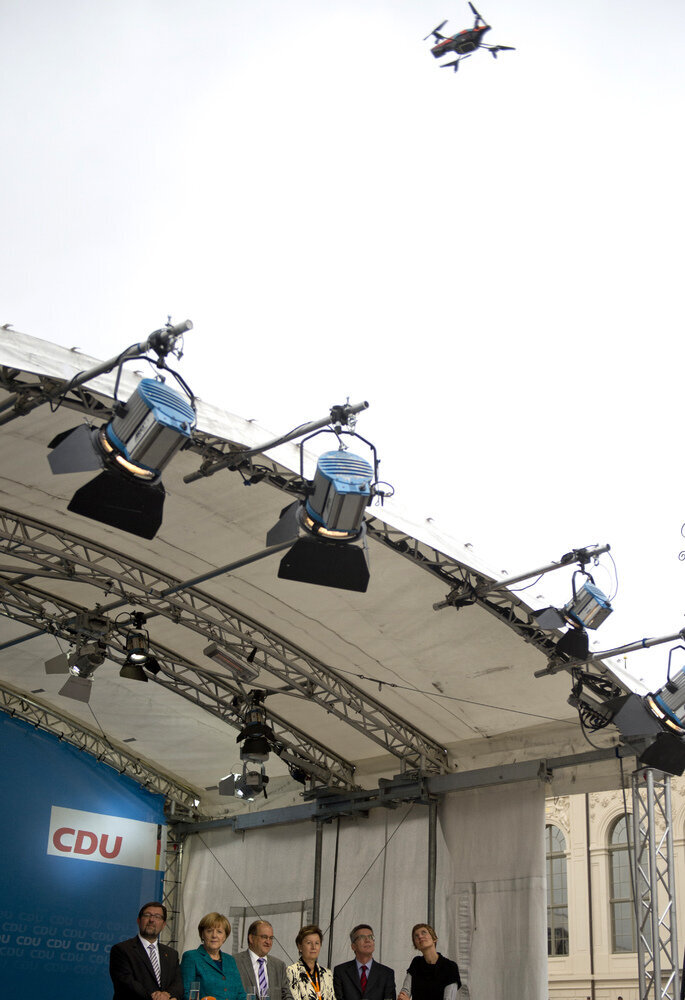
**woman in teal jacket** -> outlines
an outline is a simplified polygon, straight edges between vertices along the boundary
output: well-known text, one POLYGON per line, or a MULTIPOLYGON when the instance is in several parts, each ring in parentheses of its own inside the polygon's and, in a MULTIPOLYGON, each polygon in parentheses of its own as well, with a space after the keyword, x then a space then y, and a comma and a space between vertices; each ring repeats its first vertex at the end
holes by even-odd
POLYGON ((246 1000, 246 996, 235 960, 232 956, 221 953, 221 947, 231 933, 230 923, 224 915, 215 912, 205 915, 197 926, 202 943, 197 949, 188 951, 183 954, 181 965, 185 999, 189 998, 192 983, 199 982, 199 998, 212 997, 218 1000, 246 1000))

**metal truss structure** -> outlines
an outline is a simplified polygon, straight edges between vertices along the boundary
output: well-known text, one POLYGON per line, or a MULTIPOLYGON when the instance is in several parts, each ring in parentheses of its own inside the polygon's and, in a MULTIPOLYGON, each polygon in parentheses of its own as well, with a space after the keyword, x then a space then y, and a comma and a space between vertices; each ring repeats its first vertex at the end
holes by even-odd
MULTIPOLYGON (((16 575, 0 577, 0 612, 33 628, 69 637, 70 620, 76 612, 76 606, 69 605, 69 617, 55 606, 55 598, 28 586, 26 580, 35 575, 92 585, 115 599, 112 605, 98 606, 100 614, 127 606, 142 607, 206 637, 240 660, 252 655, 252 662, 284 682, 295 694, 313 701, 368 737, 411 768, 434 772, 444 770, 448 754, 443 747, 315 657, 220 600, 194 588, 178 589, 181 582, 119 553, 33 519, 0 510, 0 551, 22 563, 16 575)), ((207 676, 213 677, 175 654, 172 660, 199 676, 204 673, 204 698, 197 680, 190 686, 178 670, 172 669, 169 654, 165 683, 205 708, 207 676)), ((344 784, 350 784, 350 763, 340 774, 341 759, 324 750, 344 784)), ((303 749, 303 733, 293 737, 293 728, 282 720, 276 720, 303 749)))
MULTIPOLYGON (((237 729, 242 729, 244 721, 235 699, 243 700, 243 692, 238 684, 234 684, 224 677, 196 665, 177 653, 151 640, 150 648, 160 667, 160 672, 151 680, 197 705, 237 729)), ((19 587, 6 587, 0 576, 0 607, 7 616, 69 641, 74 638, 69 624, 89 610, 72 602, 50 596, 24 583, 19 587)), ((354 787, 355 765, 328 749, 272 711, 267 711, 268 722, 277 740, 290 757, 304 764, 326 785, 345 788, 354 787)), ((108 639, 111 659, 113 648, 121 651, 123 660, 123 639, 112 633, 108 639)))
POLYGON ((153 793, 160 794, 180 808, 176 815, 190 815, 196 811, 194 805, 197 793, 192 789, 184 786, 121 747, 114 745, 104 734, 93 731, 80 722, 19 693, 5 683, 0 683, 0 709, 12 717, 21 719, 42 730, 53 734, 59 739, 89 754, 122 774, 126 774, 153 793))
MULTIPOLYGON (((173 592, 179 581, 111 550, 6 510, 0 513, 0 551, 27 563, 26 575, 0 577, 0 607, 16 604, 10 616, 31 626, 55 632, 65 611, 45 616, 45 600, 26 586, 25 578, 42 575, 94 585, 115 601, 101 611, 135 605, 205 636, 238 660, 247 658, 279 680, 296 696, 307 698, 351 726, 401 761, 402 770, 437 774, 447 769, 446 749, 309 653, 223 602, 191 586, 173 592), (19 603, 25 602, 23 614, 17 612, 19 603)), ((526 605, 508 589, 493 590, 494 580, 370 514, 365 518, 368 536, 445 583, 446 599, 440 606, 458 609, 472 603, 484 609, 553 661, 556 637, 540 629, 526 605)), ((0 387, 10 394, 0 408, 0 425, 21 416, 50 399, 100 424, 112 416, 112 399, 79 386, 59 395, 60 380, 0 366, 0 387)), ((239 474, 247 484, 265 483, 295 498, 302 495, 305 485, 300 475, 242 445, 198 430, 187 448, 199 456, 199 471, 185 477, 190 484, 218 465, 239 474)), ((237 688, 168 651, 161 651, 163 668, 156 681, 232 723, 230 700, 237 688)), ((352 765, 314 746, 315 764, 329 773, 330 784, 352 788, 352 765)), ((290 725, 271 717, 283 734, 302 755, 301 737, 290 725)))
POLYGON ((633 824, 633 844, 635 863, 635 890, 638 945, 639 1000, 680 1000, 679 954, 677 941, 670 776, 645 767, 632 774, 633 824))

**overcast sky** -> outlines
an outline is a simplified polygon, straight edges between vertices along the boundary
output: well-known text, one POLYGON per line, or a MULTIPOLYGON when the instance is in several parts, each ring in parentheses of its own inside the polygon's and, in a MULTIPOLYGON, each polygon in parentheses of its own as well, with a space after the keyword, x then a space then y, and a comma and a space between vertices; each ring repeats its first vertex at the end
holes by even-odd
MULTIPOLYGON (((483 1, 477 5, 492 27, 488 41, 517 47, 495 59, 482 50, 463 62, 457 74, 440 68, 422 37, 447 17, 446 33, 472 25, 472 14, 462 0, 99 0, 0 0, 2 34, 0 324, 104 358, 145 337, 168 318, 194 320, 181 370, 197 395, 277 431, 323 416, 335 402, 370 400, 358 430, 374 442, 401 504, 473 548, 496 569, 516 574, 550 562, 576 546, 609 541, 619 572, 614 615, 591 638, 600 650, 685 627, 684 490, 682 427, 683 139, 685 7, 681 0, 483 1)), ((668 647, 629 656, 628 669, 648 682, 665 678, 668 647)), ((543 581, 547 596, 562 602, 570 591, 570 573, 563 571, 543 581)), ((605 558, 594 579, 608 593, 616 586, 605 558)), ((525 594, 534 606, 543 584, 525 594)))

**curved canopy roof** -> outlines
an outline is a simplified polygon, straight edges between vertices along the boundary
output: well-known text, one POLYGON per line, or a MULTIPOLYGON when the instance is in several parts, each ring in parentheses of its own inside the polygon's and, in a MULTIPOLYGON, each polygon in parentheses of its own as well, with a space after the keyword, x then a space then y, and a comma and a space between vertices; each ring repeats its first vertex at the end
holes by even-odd
MULTIPOLYGON (((267 720, 282 747, 282 760, 272 753, 267 766, 270 796, 291 801, 303 788, 289 777, 287 763, 299 765, 311 776, 308 784, 348 790, 403 771, 438 774, 546 755, 574 754, 584 747, 576 715, 567 703, 569 679, 565 672, 535 677, 546 666, 554 637, 539 630, 523 600, 507 589, 484 594, 494 577, 468 550, 391 504, 369 507, 366 517, 371 579, 366 594, 279 579, 279 554, 250 563, 285 506, 301 495, 300 452, 294 443, 244 458, 273 436, 253 423, 199 401, 197 433, 192 447, 177 454, 163 475, 166 494, 163 524, 153 539, 143 539, 66 510, 71 497, 94 473, 53 476, 47 460, 49 441, 86 419, 99 427, 111 417, 115 376, 104 374, 51 403, 44 400, 80 372, 100 365, 94 359, 12 331, 0 331, 0 443, 3 472, 0 487, 0 640, 0 683, 4 708, 64 735, 186 806, 199 798, 202 815, 220 815, 238 803, 218 795, 218 778, 241 767, 236 737, 245 720, 245 699, 252 687, 266 690, 267 720), (46 673, 45 662, 93 634, 93 611, 107 617, 108 658, 94 672, 89 703, 61 697, 65 674, 46 673), (160 672, 145 684, 118 676, 133 612, 143 613, 160 672), (259 671, 254 681, 243 683, 233 670, 203 654, 212 642, 239 668, 259 671), (229 454, 238 468, 184 483, 184 478, 229 454), (460 596, 473 603, 433 608, 460 596)), ((137 385, 136 375, 124 368, 118 396, 127 399, 137 385)))

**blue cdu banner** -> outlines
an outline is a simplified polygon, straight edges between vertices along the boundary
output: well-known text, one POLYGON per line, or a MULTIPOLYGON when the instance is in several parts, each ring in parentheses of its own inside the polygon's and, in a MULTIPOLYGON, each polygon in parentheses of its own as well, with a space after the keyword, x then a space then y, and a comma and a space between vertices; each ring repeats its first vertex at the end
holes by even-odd
POLYGON ((103 763, 20 720, 0 715, 0 795, 5 806, 0 832, 0 961, 4 995, 34 1000, 60 996, 72 1000, 106 1000, 113 995, 108 970, 110 946, 136 934, 136 913, 145 902, 161 899, 166 829, 161 795, 153 795, 103 763))

